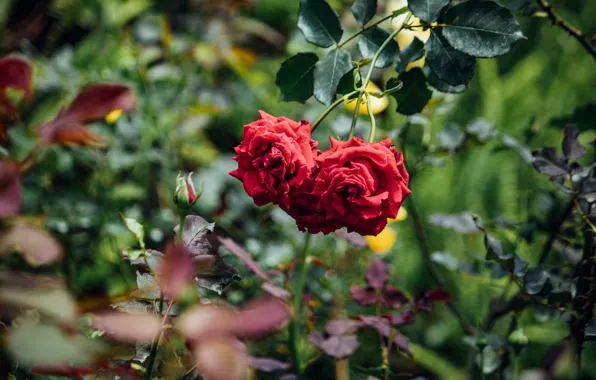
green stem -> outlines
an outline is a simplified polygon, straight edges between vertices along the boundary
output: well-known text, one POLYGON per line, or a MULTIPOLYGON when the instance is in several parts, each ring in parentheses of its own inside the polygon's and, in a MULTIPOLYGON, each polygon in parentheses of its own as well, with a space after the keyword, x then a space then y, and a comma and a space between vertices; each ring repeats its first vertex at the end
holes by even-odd
MULTIPOLYGON (((146 371, 144 379, 147 380, 151 380, 151 376, 155 360, 157 353, 159 342, 161 335, 161 330, 153 340, 150 352, 148 359, 146 371)), ((161 313, 163 309, 163 303, 164 299, 163 294, 160 297, 158 309, 161 313)))
POLYGON ((179 229, 177 235, 177 242, 181 242, 182 240, 183 233, 185 222, 185 218, 186 216, 183 212, 181 215, 180 213, 179 225, 179 229))
POLYGON ((368 142, 372 143, 374 139, 376 126, 376 122, 375 117, 372 111, 371 103, 369 94, 366 95, 368 114, 370 119, 371 125, 371 127, 368 142))
POLYGON ((389 19, 391 19, 400 15, 408 11, 408 7, 404 7, 395 11, 391 14, 380 19, 371 24, 366 26, 356 33, 344 41, 338 44, 337 47, 339 48, 343 46, 352 40, 368 30, 376 26, 389 19))
POLYGON ((309 257, 311 242, 311 235, 307 233, 305 239, 304 248, 299 258, 302 263, 296 287, 294 290, 294 297, 292 309, 293 316, 289 327, 290 349, 293 363, 295 367, 298 380, 303 380, 303 368, 301 363, 300 354, 298 347, 300 324, 300 310, 302 306, 304 287, 310 262, 309 257))
POLYGON ((349 134, 348 139, 351 139, 354 135, 358 117, 359 113, 359 109, 362 101, 362 94, 360 93, 357 100, 355 109, 353 115, 351 126, 349 134))
POLYGON ((484 365, 484 347, 483 347, 480 352, 480 364, 481 380, 485 380, 484 365))
POLYGON ((358 91, 354 91, 350 93, 349 93, 338 99, 326 109, 320 117, 313 123, 311 128, 311 132, 315 132, 314 131, 320 124, 331 112, 336 107, 344 102, 352 96, 359 92, 358 91))

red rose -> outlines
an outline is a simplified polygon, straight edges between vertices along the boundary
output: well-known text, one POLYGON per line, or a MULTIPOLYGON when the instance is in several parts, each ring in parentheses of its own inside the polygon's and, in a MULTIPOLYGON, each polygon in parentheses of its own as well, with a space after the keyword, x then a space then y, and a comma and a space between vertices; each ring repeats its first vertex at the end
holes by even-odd
POLYGON ((241 181, 247 194, 253 198, 256 205, 261 206, 271 202, 287 208, 290 203, 290 193, 302 185, 304 181, 311 177, 315 166, 316 142, 311 140, 309 121, 303 121, 299 123, 284 117, 277 118, 259 110, 261 119, 244 126, 244 138, 240 145, 234 149, 237 154, 234 158, 238 163, 238 169, 229 173, 241 181))
POLYGON ((362 138, 353 138, 346 142, 341 142, 330 137, 331 148, 316 158, 320 170, 315 180, 312 196, 320 198, 320 202, 313 210, 314 214, 324 214, 330 227, 321 231, 327 233, 334 231, 337 222, 355 232, 365 235, 378 235, 387 224, 387 219, 396 217, 399 209, 405 198, 410 192, 408 185, 409 176, 404 166, 402 154, 396 152, 389 139, 376 143, 365 143, 362 138))

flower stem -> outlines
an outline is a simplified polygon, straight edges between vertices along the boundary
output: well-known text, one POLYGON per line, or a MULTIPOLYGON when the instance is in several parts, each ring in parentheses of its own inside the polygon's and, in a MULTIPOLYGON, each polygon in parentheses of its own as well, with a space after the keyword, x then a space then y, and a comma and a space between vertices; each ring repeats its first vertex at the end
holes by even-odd
POLYGON ((337 47, 339 48, 343 46, 352 40, 368 30, 376 26, 389 19, 395 18, 396 17, 408 11, 408 7, 403 7, 393 12, 389 15, 382 18, 367 26, 366 26, 356 33, 344 41, 338 44, 337 47))
POLYGON ((358 91, 354 91, 350 93, 349 93, 338 99, 328 107, 318 119, 312 124, 311 131, 312 132, 316 129, 325 118, 326 117, 330 114, 332 110, 342 103, 346 101, 350 97, 358 93, 358 91))
POLYGON ((358 117, 359 113, 359 109, 362 101, 362 94, 360 93, 358 97, 353 115, 351 126, 349 134, 348 139, 351 139, 354 135, 358 117))
POLYGON ((372 111, 370 96, 369 94, 366 94, 367 106, 369 118, 370 118, 371 126, 368 142, 372 143, 374 140, 376 125, 375 117, 372 111))
POLYGON ((303 370, 298 347, 300 324, 300 311, 302 304, 304 287, 310 262, 309 258, 311 243, 311 235, 307 233, 305 239, 304 248, 299 258, 302 263, 296 287, 294 290, 294 298, 292 306, 292 319, 289 327, 290 349, 294 366, 296 371, 297 379, 302 380, 303 378, 303 370))
POLYGON ((183 213, 180 214, 179 225, 179 229, 177 235, 176 241, 179 242, 183 241, 182 240, 183 232, 185 223, 185 219, 186 215, 183 213))
MULTIPOLYGON (((161 335, 161 330, 153 340, 151 347, 150 352, 148 359, 146 371, 144 379, 146 380, 150 380, 155 360, 157 353, 159 342, 161 335)), ((162 293, 159 300, 158 310, 161 314, 163 308, 164 297, 162 293)), ((169 307, 168 310, 169 312, 169 307)))

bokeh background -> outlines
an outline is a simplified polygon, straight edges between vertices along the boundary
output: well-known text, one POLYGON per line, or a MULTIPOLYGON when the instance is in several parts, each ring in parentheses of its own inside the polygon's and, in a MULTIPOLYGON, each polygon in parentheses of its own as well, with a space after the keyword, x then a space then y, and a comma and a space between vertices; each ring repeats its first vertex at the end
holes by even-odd
MULTIPOLYGON (((24 216, 42 221, 61 240, 70 258, 60 270, 72 275, 69 286, 79 296, 120 294, 134 285, 134 274, 121 259, 122 248, 135 243, 120 219, 120 212, 145 224, 150 247, 162 247, 176 221, 172 198, 177 171, 193 172, 193 181, 205 189, 195 211, 240 241, 265 269, 289 263, 304 239, 290 218, 274 207, 255 207, 239 182, 226 174, 235 167, 233 148, 242 140, 242 126, 258 118, 257 110, 298 120, 317 118, 326 108, 312 100, 304 104, 280 102, 274 75, 285 58, 300 51, 313 51, 296 27, 299 0, 1 0, 0 5, 0 48, 3 54, 18 52, 35 62, 35 98, 25 119, 27 128, 11 128, 12 150, 23 157, 33 145, 34 126, 48 120, 85 85, 99 81, 121 82, 132 86, 138 101, 135 112, 89 127, 109 141, 101 148, 52 147, 39 164, 24 177, 24 216)), ((588 128, 580 140, 585 143, 596 139, 596 63, 575 40, 543 18, 515 12, 526 38, 508 54, 495 60, 479 60, 478 73, 462 95, 436 95, 421 116, 414 117, 406 141, 409 155, 438 145, 441 131, 456 126, 464 127, 480 119, 529 148, 560 144, 565 119, 577 112, 585 112, 588 128)), ((410 186, 425 223, 435 213, 472 212, 499 229, 500 236, 517 245, 517 253, 534 265, 547 233, 549 220, 560 213, 561 195, 547 179, 535 172, 512 146, 496 139, 479 144, 467 144, 452 155, 444 154, 417 171, 410 186)), ((485 267, 482 239, 479 234, 463 235, 428 224, 429 242, 442 275, 446 278, 460 309, 474 326, 480 323, 487 312, 490 298, 501 293, 507 279, 495 279, 485 267)), ((362 283, 364 270, 375 254, 372 249, 353 249, 348 243, 331 236, 315 236, 315 253, 335 271, 314 267, 306 290, 311 294, 312 328, 332 315, 349 315, 362 310, 347 298, 349 286, 362 283)), ((444 306, 403 330, 412 341, 419 365, 437 378, 460 378, 469 361, 469 349, 459 325, 444 306)), ((410 216, 389 226, 396 234, 395 242, 384 256, 391 264, 392 284, 416 296, 433 285, 425 271, 410 216)), ((543 367, 549 351, 567 335, 567 323, 542 310, 530 309, 519 317, 531 347, 519 357, 523 368, 543 367)), ((596 2, 591 0, 552 0, 558 14, 589 36, 596 34, 596 2)), ((327 136, 346 136, 352 114, 341 106, 314 133, 323 148, 328 145, 327 136)), ((238 263, 244 280, 229 286, 224 295, 231 303, 241 303, 259 292, 255 279, 238 263)), ((388 109, 379 116, 380 136, 395 136, 407 118, 396 113, 393 98, 388 109)), ((347 27, 346 34, 358 29, 349 11, 350 0, 330 0, 347 27)), ((372 344, 364 345, 357 356, 361 365, 375 365, 378 353, 372 344)), ((588 344, 583 365, 596 378, 595 349, 588 344)), ((311 368, 325 379, 329 364, 322 360, 311 368)), ((285 348, 280 344, 260 349, 283 357, 285 348)), ((564 357, 558 361, 560 378, 566 378, 568 362, 564 357)), ((390 77, 389 73, 377 72, 373 80, 380 85, 390 77)), ((363 116, 357 132, 365 132, 367 120, 363 116)), ((402 370, 417 369, 404 358, 402 370)), ((515 9, 518 1, 504 2, 515 9)), ((358 55, 355 42, 351 48, 358 55)))

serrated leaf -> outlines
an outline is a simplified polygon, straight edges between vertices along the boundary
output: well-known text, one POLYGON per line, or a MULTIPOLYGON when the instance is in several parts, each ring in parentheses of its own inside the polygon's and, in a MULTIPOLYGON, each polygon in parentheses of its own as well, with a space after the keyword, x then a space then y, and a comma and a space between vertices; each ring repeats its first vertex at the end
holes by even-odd
POLYGON ((122 217, 126 226, 133 234, 139 243, 140 247, 144 250, 146 247, 145 248, 144 235, 144 230, 143 225, 138 222, 134 219, 125 217, 123 214, 122 217))
POLYGON ((425 65, 424 70, 427 78, 428 84, 436 90, 440 92, 447 93, 451 93, 455 94, 464 92, 467 88, 467 85, 452 86, 443 81, 431 70, 425 65))
POLYGON ((342 77, 352 69, 351 57, 347 51, 338 48, 333 50, 322 60, 316 64, 314 74, 314 94, 316 99, 320 102, 328 106, 335 100, 338 86, 342 77))
POLYGON ((336 13, 325 0, 301 0, 300 5, 298 21, 298 27, 304 35, 307 41, 321 47, 329 47, 340 41, 343 33, 338 15, 336 13))
POLYGON ((367 22, 371 20, 375 14, 377 9, 377 0, 355 0, 351 8, 352 13, 357 21, 363 27, 367 22))
POLYGON ((532 152, 532 166, 538 171, 551 177, 558 177, 568 175, 570 168, 562 157, 557 154, 554 148, 550 147, 545 147, 532 152))
POLYGON ((475 58, 456 50, 447 42, 443 36, 440 28, 431 29, 431 36, 425 45, 426 59, 426 63, 434 74, 442 81, 452 86, 467 85, 474 76, 476 69, 476 60, 475 58))
POLYGON ((400 51, 395 68, 398 74, 404 72, 408 64, 417 60, 424 56, 424 44, 421 40, 416 37, 414 37, 413 41, 406 47, 400 51))
POLYGON ((281 95, 280 100, 288 102, 295 101, 303 103, 313 95, 314 87, 314 69, 318 59, 317 55, 313 53, 298 53, 283 62, 276 76, 276 84, 281 91, 281 95))
POLYGON ((440 14, 442 9, 449 4, 449 0, 408 0, 408 6, 409 8, 415 16, 428 23, 436 21, 440 14))
POLYGON ((391 79, 387 82, 386 88, 391 88, 397 85, 397 81, 401 80, 403 83, 402 90, 392 93, 392 95, 398 103, 397 112, 406 115, 412 115, 421 112, 432 96, 432 91, 429 90, 426 85, 426 80, 422 71, 420 68, 416 68, 402 74, 396 79, 395 78, 391 79))
MULTIPOLYGON (((358 46, 361 53, 364 58, 373 58, 381 46, 390 35, 389 32, 377 27, 374 27, 362 33, 359 39, 358 46)), ((392 40, 384 47, 375 63, 375 67, 382 68, 388 67, 397 59, 399 52, 399 48, 396 40, 392 40)))
POLYGON ((581 158, 585 153, 585 148, 579 143, 578 138, 580 132, 578 128, 569 124, 564 127, 564 137, 562 145, 563 152, 566 158, 575 160, 581 158))
POLYGON ((443 21, 445 25, 443 33, 448 42, 456 49, 462 52, 478 58, 487 58, 499 56, 508 52, 518 40, 524 38, 519 25, 511 11, 493 1, 487 0, 469 0, 455 5, 446 12, 443 21))

